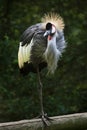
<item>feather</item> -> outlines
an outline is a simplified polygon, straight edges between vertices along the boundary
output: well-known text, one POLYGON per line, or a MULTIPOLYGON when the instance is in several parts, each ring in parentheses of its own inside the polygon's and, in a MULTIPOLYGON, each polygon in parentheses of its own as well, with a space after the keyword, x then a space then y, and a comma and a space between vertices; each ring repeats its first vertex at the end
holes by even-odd
POLYGON ((18 55, 18 60, 19 68, 22 68, 24 64, 24 63, 28 62, 29 63, 30 62, 31 50, 33 43, 33 38, 30 43, 31 44, 29 44, 26 46, 27 45, 23 46, 22 47, 22 42, 20 42, 19 50, 18 55))
POLYGON ((51 40, 48 39, 48 42, 46 50, 44 54, 44 56, 48 66, 48 73, 54 73, 55 69, 56 71, 58 61, 61 55, 61 52, 57 49, 56 40, 56 36, 55 34, 51 40))
POLYGON ((23 50, 22 45, 21 47, 22 42, 20 42, 18 54, 18 60, 19 68, 22 68, 23 66, 23 61, 24 63, 23 56, 23 50))
POLYGON ((65 25, 62 17, 59 15, 55 13, 48 13, 47 15, 46 13, 42 19, 42 23, 44 23, 44 28, 48 22, 50 22, 55 25, 58 30, 63 30, 65 25))
POLYGON ((53 13, 49 13, 51 14, 45 14, 43 18, 41 23, 38 23, 27 28, 22 35, 20 41, 21 41, 20 43, 18 55, 18 60, 19 68, 23 71, 21 72, 28 71, 28 67, 29 68, 29 72, 32 71, 32 72, 36 72, 36 69, 38 65, 40 70, 47 66, 48 68, 48 72, 54 73, 55 69, 56 71, 58 61, 64 50, 66 46, 66 43, 64 37, 63 31, 65 24, 64 26, 64 22, 62 18, 62 17, 57 14, 53 13), (48 41, 48 37, 44 37, 44 33, 46 32, 46 27, 47 23, 52 23, 54 25, 52 29, 52 33, 54 33, 54 34, 50 40, 51 41, 48 41))

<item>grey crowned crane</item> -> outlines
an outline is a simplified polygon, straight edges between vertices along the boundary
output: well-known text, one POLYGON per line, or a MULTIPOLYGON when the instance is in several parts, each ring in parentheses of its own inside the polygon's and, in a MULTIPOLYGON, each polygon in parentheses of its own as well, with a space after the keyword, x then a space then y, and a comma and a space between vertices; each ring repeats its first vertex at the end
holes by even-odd
POLYGON ((25 30, 21 37, 20 42, 18 54, 18 62, 20 70, 20 72, 24 75, 29 74, 27 73, 32 72, 37 73, 38 77, 39 86, 40 90, 40 97, 41 113, 41 117, 44 122, 45 122, 46 119, 48 119, 46 114, 44 113, 43 104, 42 87, 43 86, 41 80, 40 76, 40 72, 43 68, 47 67, 48 69, 48 73, 54 73, 55 69, 56 70, 58 62, 59 59, 66 46, 66 42, 65 42, 63 30, 64 28, 64 23, 62 18, 58 15, 54 13, 50 13, 52 14, 46 14, 42 19, 41 23, 37 23, 37 24, 31 26, 25 30))

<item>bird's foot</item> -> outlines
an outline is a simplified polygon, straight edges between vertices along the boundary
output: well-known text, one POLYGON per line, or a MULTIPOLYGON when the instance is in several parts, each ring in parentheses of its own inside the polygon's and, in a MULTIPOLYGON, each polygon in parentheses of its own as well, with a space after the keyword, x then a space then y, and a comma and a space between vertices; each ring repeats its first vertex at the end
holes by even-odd
POLYGON ((51 118, 47 116, 47 113, 42 113, 44 114, 39 114, 41 115, 37 117, 40 118, 41 118, 45 126, 49 126, 52 120, 51 118))
POLYGON ((44 114, 41 114, 33 119, 36 119, 41 118, 43 123, 44 123, 45 126, 48 126, 52 123, 50 122, 54 119, 52 119, 49 117, 48 117, 47 113, 42 113, 44 114))

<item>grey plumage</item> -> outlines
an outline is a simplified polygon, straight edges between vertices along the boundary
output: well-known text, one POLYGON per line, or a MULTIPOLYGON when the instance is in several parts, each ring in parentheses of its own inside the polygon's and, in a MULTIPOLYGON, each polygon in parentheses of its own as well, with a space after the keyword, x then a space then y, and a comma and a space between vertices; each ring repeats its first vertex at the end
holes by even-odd
MULTIPOLYGON (((28 48, 26 47, 30 44, 31 40, 33 40, 33 44, 31 49, 29 51, 31 52, 27 52, 32 54, 29 54, 29 60, 28 60, 22 64, 24 64, 25 65, 21 67, 20 70, 23 70, 22 72, 24 73, 25 69, 26 71, 26 66, 29 67, 30 66, 26 64, 31 64, 33 69, 35 69, 37 65, 38 66, 39 66, 43 64, 42 70, 45 66, 46 68, 47 63, 44 57, 44 54, 46 50, 47 46, 47 37, 45 37, 43 36, 46 30, 46 28, 43 28, 43 23, 39 23, 35 25, 33 25, 24 31, 24 32, 21 37, 21 40, 20 38, 22 49, 23 47, 28 48)), ((64 35, 62 30, 57 30, 56 41, 57 48, 60 53, 61 54, 66 46, 65 40, 64 39, 64 35)), ((30 70, 29 68, 29 71, 32 71, 32 69, 30 70)), ((28 72, 28 67, 27 69, 28 72)), ((23 53, 22 55, 24 55, 23 53)), ((41 68, 40 69, 41 71, 41 68)))
MULTIPOLYGON (((39 67, 40 70, 45 67, 47 66, 47 65, 44 60, 43 58, 43 54, 45 51, 47 45, 47 41, 46 37, 43 37, 44 33, 45 33, 45 29, 42 29, 41 23, 34 25, 30 27, 26 30, 24 32, 21 37, 20 41, 21 45, 19 45, 23 48, 26 48, 27 51, 28 46, 31 42, 31 40, 33 40, 33 44, 31 49, 29 50, 28 51, 29 54, 30 52, 29 57, 26 62, 22 63, 25 64, 21 67, 20 68, 21 72, 26 74, 26 70, 28 73, 28 71, 32 71, 36 72, 36 66, 40 66, 39 67), (31 68, 32 65, 32 70, 31 68)), ((22 54, 22 51, 20 55, 25 55, 26 54, 22 54)), ((20 57, 19 55, 19 60, 20 58, 20 57)), ((19 51, 20 53, 20 48, 19 51)))
POLYGON ((34 35, 35 34, 39 31, 41 30, 41 23, 39 23, 34 25, 33 25, 27 28, 22 35, 20 39, 20 40, 22 43, 23 41, 22 46, 26 44, 26 45, 29 44, 34 35))

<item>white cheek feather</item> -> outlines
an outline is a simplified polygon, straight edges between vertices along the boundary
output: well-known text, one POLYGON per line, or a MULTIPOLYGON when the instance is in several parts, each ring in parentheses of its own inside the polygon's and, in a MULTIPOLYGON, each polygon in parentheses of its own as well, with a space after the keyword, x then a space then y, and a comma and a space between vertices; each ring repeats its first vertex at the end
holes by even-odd
POLYGON ((48 73, 54 73, 54 71, 55 71, 57 67, 57 63, 59 59, 60 55, 61 57, 61 52, 57 49, 56 40, 56 33, 51 40, 48 40, 47 47, 47 48, 44 54, 44 57, 47 63, 48 67, 48 73))
POLYGON ((24 45, 26 46, 21 46, 22 42, 20 42, 19 50, 18 55, 18 60, 19 68, 22 68, 24 64, 24 63, 28 62, 29 64, 30 61, 31 51, 33 44, 33 38, 30 43, 31 44, 26 45, 28 46, 24 45))
POLYGON ((56 30, 55 26, 52 26, 52 33, 55 33, 56 31, 56 30))

